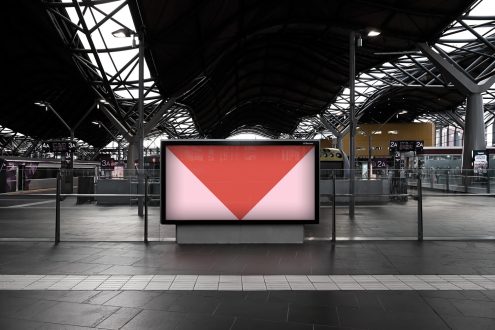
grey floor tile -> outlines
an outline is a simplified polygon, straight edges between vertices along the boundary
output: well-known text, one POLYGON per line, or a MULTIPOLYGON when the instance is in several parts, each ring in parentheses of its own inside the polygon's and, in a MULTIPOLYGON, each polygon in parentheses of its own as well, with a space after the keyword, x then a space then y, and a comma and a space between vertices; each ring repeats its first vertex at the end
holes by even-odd
POLYGON ((180 313, 176 313, 161 311, 148 310, 144 310, 136 316, 132 320, 122 327, 123 330, 141 330, 145 329, 150 330, 175 329, 181 320, 185 316, 180 313))
POLYGON ((14 318, 8 318, 0 317, 0 329, 11 330, 33 330, 38 329, 43 325, 42 323, 14 318))
POLYGON ((448 315, 443 317, 443 318, 452 329, 457 330, 462 330, 466 329, 473 330, 488 330, 495 329, 495 319, 492 318, 476 317, 456 316, 448 315))
POLYGON ((84 301, 84 303, 99 305, 106 303, 108 301, 121 293, 120 291, 100 291, 95 295, 84 301))
POLYGON ((36 300, 35 302, 19 310, 11 315, 13 317, 23 319, 33 319, 33 317, 41 313, 43 313, 58 303, 57 301, 45 300, 36 300))
POLYGON ((143 310, 134 308, 123 307, 114 313, 97 325, 98 328, 107 329, 119 329, 129 322, 133 318, 140 312, 143 310))
POLYGON ((32 320, 42 322, 48 322, 58 324, 91 327, 99 323, 118 310, 118 307, 105 306, 85 304, 65 302, 60 302, 47 310, 32 317, 32 320))
POLYGON ((160 295, 162 292, 144 291, 124 291, 122 292, 106 302, 105 305, 110 306, 131 307, 140 308, 144 306, 154 298, 160 295))
POLYGON ((211 315, 217 308, 220 302, 220 299, 213 297, 207 297, 194 295, 183 295, 179 297, 168 307, 168 311, 174 312, 193 313, 200 313, 207 314, 211 315))
POLYGON ((289 304, 288 321, 291 322, 296 322, 310 324, 318 324, 335 326, 339 326, 339 320, 337 312, 337 307, 319 306, 309 305, 289 304))
POLYGON ((197 315, 189 314, 182 318, 177 325, 176 330, 194 330, 198 329, 205 330, 230 330, 236 318, 228 317, 211 316, 203 315, 197 315))
POLYGON ((171 305, 175 303, 181 296, 181 294, 175 293, 165 292, 152 299, 144 305, 144 309, 161 310, 165 311, 169 309, 171 305))
POLYGON ((68 325, 62 325, 58 324, 44 323, 37 329, 40 330, 86 330, 95 329, 92 327, 87 327, 68 325))
POLYGON ((296 330, 313 330, 313 324, 305 324, 290 322, 276 322, 265 320, 254 319, 248 318, 237 318, 231 330, 250 330, 254 329, 259 330, 271 330, 275 329, 296 330))
POLYGON ((273 302, 263 303, 247 301, 230 301, 228 302, 221 302, 216 311, 215 310, 215 315, 230 316, 234 316, 267 320, 276 321, 287 321, 288 303, 275 303, 273 302))
POLYGON ((495 302, 491 302, 476 300, 453 300, 452 303, 464 316, 479 317, 495 319, 495 302))

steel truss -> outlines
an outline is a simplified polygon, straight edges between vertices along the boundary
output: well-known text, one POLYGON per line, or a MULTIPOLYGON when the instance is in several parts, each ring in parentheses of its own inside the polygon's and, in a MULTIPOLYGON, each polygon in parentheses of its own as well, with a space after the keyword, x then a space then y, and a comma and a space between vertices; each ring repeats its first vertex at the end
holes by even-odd
MULTIPOLYGON (((44 158, 48 155, 42 150, 41 144, 46 140, 39 139, 24 135, 18 132, 12 131, 12 130, 0 125, 0 155, 15 156, 39 158, 44 158)), ((81 140, 75 138, 74 141, 77 145, 78 154, 78 158, 83 159, 90 159, 95 152, 95 148, 81 140)), ((68 136, 65 140, 69 140, 68 136)))
MULTIPOLYGON (((72 52, 74 62, 83 77, 90 83, 92 88, 118 123, 113 122, 108 128, 116 135, 136 136, 138 127, 138 93, 139 83, 138 79, 139 59, 137 43, 138 39, 135 27, 126 25, 123 21, 122 17, 130 17, 129 0, 118 0, 72 1, 44 0, 46 10, 64 43, 72 52), (116 41, 110 32, 120 29, 130 32, 131 36, 116 46, 116 41)), ((158 120, 154 118, 165 102, 162 97, 156 83, 149 74, 144 79, 144 119, 145 123, 152 120, 156 123, 155 127, 147 132, 149 136, 163 135, 168 138, 192 138, 200 136, 188 109, 178 102, 168 106, 166 113, 158 120)), ((151 55, 145 56, 148 66, 154 66, 153 60, 151 55)), ((144 30, 144 40, 146 40, 146 35, 144 30)))
MULTIPOLYGON (((401 56, 362 73, 356 79, 356 118, 358 119, 367 112, 373 111, 374 105, 385 97, 389 97, 388 93, 394 88, 407 87, 432 88, 454 88, 430 60, 418 50, 397 53, 375 54, 392 57, 401 56)), ((466 75, 469 80, 477 84, 482 83, 495 76, 495 16, 472 16, 469 12, 451 24, 432 48, 437 53, 466 75)), ((304 118, 294 132, 293 136, 298 138, 313 137, 319 132, 323 130, 335 137, 340 137, 349 131, 349 88, 342 88, 341 92, 322 112, 320 118, 316 117, 304 118)), ((465 101, 448 111, 434 112, 425 107, 416 117, 414 121, 423 122, 434 122, 438 128, 453 126, 462 130, 464 126, 465 110, 465 101)), ((495 88, 491 87, 483 93, 485 125, 491 124, 495 119, 495 88)), ((474 9, 481 2, 478 2, 470 11, 474 9)))
MULTIPOLYGON (((108 32, 108 26, 136 31, 133 26, 128 26, 121 21, 122 13, 129 10, 129 0, 106 0, 61 2, 54 0, 44 0, 46 10, 63 41, 72 51, 74 62, 83 76, 91 85, 97 96, 109 103, 105 105, 120 125, 113 124, 108 128, 122 137, 122 127, 132 136, 136 135, 138 118, 137 103, 138 82, 136 78, 138 67, 138 50, 135 43, 130 41, 127 46, 111 47, 108 32), (118 54, 126 54, 127 60, 123 62, 115 60, 118 54)), ((483 82, 495 74, 495 17, 472 16, 469 12, 451 24, 432 48, 475 83, 483 82)), ((432 88, 453 88, 437 68, 418 50, 394 54, 382 54, 394 59, 360 74, 356 80, 356 117, 360 118, 364 114, 373 110, 373 105, 387 94, 392 88, 409 87, 432 88)), ((154 80, 149 76, 144 79, 145 91, 144 119, 157 123, 148 133, 148 138, 164 135, 168 138, 198 138, 203 136, 198 132, 188 107, 182 104, 204 82, 200 79, 192 89, 174 97, 172 105, 168 104, 165 112, 163 108, 169 100, 164 100, 154 80), (157 120, 157 114, 163 115, 157 120)), ((323 109, 319 116, 303 118, 298 126, 291 135, 283 135, 279 138, 313 138, 319 134, 341 137, 349 128, 349 88, 342 88, 341 93, 323 109)), ((462 129, 464 125, 465 107, 463 102, 449 111, 433 112, 425 107, 417 117, 416 121, 432 121, 439 127, 453 126, 462 129)), ((485 112, 485 123, 489 125, 495 118, 495 88, 483 93, 485 112)), ((240 127, 233 133, 250 132, 263 135, 264 129, 260 127, 240 127)), ((147 65, 154 66, 152 54, 146 54, 147 65)))

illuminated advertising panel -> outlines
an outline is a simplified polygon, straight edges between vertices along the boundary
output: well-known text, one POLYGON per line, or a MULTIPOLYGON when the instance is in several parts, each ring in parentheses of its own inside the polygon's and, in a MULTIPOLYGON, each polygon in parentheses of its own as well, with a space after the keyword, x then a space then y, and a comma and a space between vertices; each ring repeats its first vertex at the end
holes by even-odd
POLYGON ((214 223, 236 224, 259 223, 319 223, 319 141, 268 140, 254 141, 208 140, 163 140, 161 144, 161 224, 214 223))

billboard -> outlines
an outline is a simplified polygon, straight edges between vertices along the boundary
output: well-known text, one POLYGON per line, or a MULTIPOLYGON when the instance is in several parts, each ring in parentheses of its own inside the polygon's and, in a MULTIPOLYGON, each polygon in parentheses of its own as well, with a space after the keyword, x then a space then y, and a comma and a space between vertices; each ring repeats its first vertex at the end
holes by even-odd
POLYGON ((311 140, 300 141, 288 140, 235 141, 231 140, 162 140, 161 148, 161 224, 180 224, 216 223, 229 224, 274 223, 318 223, 319 217, 319 141, 311 140))

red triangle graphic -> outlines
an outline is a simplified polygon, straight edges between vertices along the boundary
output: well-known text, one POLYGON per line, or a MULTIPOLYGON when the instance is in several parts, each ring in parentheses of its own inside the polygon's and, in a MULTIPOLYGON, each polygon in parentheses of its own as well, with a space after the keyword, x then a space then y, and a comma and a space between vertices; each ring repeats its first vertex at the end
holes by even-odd
POLYGON ((288 146, 168 146, 169 150, 229 209, 238 219, 242 219, 305 155, 315 146, 308 145, 290 145, 288 146))

